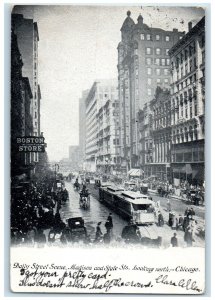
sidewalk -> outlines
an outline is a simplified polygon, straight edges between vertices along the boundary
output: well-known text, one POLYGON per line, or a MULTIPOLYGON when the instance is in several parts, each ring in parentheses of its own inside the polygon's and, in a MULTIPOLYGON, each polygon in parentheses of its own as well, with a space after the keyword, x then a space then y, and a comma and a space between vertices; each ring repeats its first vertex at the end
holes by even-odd
MULTIPOLYGON (((186 202, 186 201, 183 197, 174 195, 171 195, 167 198, 170 199, 174 199, 174 200, 186 202)), ((159 196, 157 190, 148 189, 149 194, 153 194, 159 196)), ((204 204, 203 206, 198 206, 197 205, 198 209, 200 209, 204 210, 205 208, 204 204)))

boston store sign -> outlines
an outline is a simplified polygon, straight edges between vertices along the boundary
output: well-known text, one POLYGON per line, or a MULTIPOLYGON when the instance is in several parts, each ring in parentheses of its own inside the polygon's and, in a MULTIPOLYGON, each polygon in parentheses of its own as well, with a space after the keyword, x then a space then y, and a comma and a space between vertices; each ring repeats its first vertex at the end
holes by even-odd
POLYGON ((45 146, 46 148, 45 139, 44 137, 39 137, 33 136, 31 137, 18 137, 16 138, 16 142, 18 147, 18 151, 21 152, 45 152, 45 146))

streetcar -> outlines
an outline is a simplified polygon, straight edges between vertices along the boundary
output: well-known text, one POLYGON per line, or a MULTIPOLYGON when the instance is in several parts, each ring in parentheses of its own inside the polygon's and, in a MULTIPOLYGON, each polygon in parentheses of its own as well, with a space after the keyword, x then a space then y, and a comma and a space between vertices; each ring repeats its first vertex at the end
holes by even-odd
POLYGON ((154 202, 146 195, 139 193, 140 192, 126 191, 122 187, 108 186, 106 187, 100 188, 99 193, 99 199, 107 205, 118 213, 118 214, 127 219, 132 219, 134 223, 138 225, 147 224, 155 224, 155 209, 154 202))

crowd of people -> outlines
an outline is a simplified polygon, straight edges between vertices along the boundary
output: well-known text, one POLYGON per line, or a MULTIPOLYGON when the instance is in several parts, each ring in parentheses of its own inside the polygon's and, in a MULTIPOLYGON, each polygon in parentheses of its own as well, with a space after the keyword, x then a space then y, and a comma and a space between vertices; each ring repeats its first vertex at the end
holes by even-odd
POLYGON ((52 229, 56 232, 60 232, 66 225, 62 220, 60 214, 61 205, 68 200, 68 191, 63 186, 55 189, 52 181, 47 180, 46 182, 40 183, 30 183, 24 186, 17 186, 12 189, 11 202, 11 242, 16 245, 23 244, 33 244, 35 243, 42 244, 47 240, 44 231, 52 229))
MULTIPOLYGON (((13 245, 33 245, 43 246, 44 244, 53 245, 60 244, 64 245, 76 241, 70 227, 61 217, 61 210, 62 206, 67 201, 69 196, 67 191, 63 184, 57 187, 55 182, 48 180, 47 181, 30 183, 28 185, 18 186, 12 190, 11 205, 11 241, 13 245)), ((177 215, 172 211, 170 201, 167 199, 167 205, 168 219, 165 219, 158 203, 152 211, 156 214, 158 227, 163 227, 166 223, 175 232, 169 243, 174 247, 178 246, 176 231, 183 230, 184 234, 184 240, 188 246, 192 246, 196 230, 196 225, 195 212, 193 208, 187 208, 183 215, 177 215)), ((113 232, 113 218, 110 212, 106 220, 98 222, 93 235, 89 236, 85 226, 80 226, 77 236, 79 241, 81 236, 84 243, 101 243, 108 244, 115 239, 113 232), (105 228, 106 232, 102 232, 101 225, 105 228)), ((141 241, 138 231, 138 227, 134 224, 128 224, 126 231, 124 227, 120 239, 135 241, 141 241)), ((79 194, 85 196, 89 194, 85 184, 79 184, 83 186, 79 194)))

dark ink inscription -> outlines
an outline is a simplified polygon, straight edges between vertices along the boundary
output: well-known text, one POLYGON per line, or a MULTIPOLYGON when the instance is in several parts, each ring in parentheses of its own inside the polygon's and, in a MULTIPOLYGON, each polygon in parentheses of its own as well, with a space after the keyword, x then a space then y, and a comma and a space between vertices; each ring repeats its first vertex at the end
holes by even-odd
POLYGON ((191 290, 199 292, 203 291, 197 286, 197 285, 196 281, 194 281, 191 279, 182 279, 178 281, 176 281, 169 279, 168 275, 160 275, 155 279, 156 283, 167 285, 176 286, 183 288, 187 290, 191 290))

